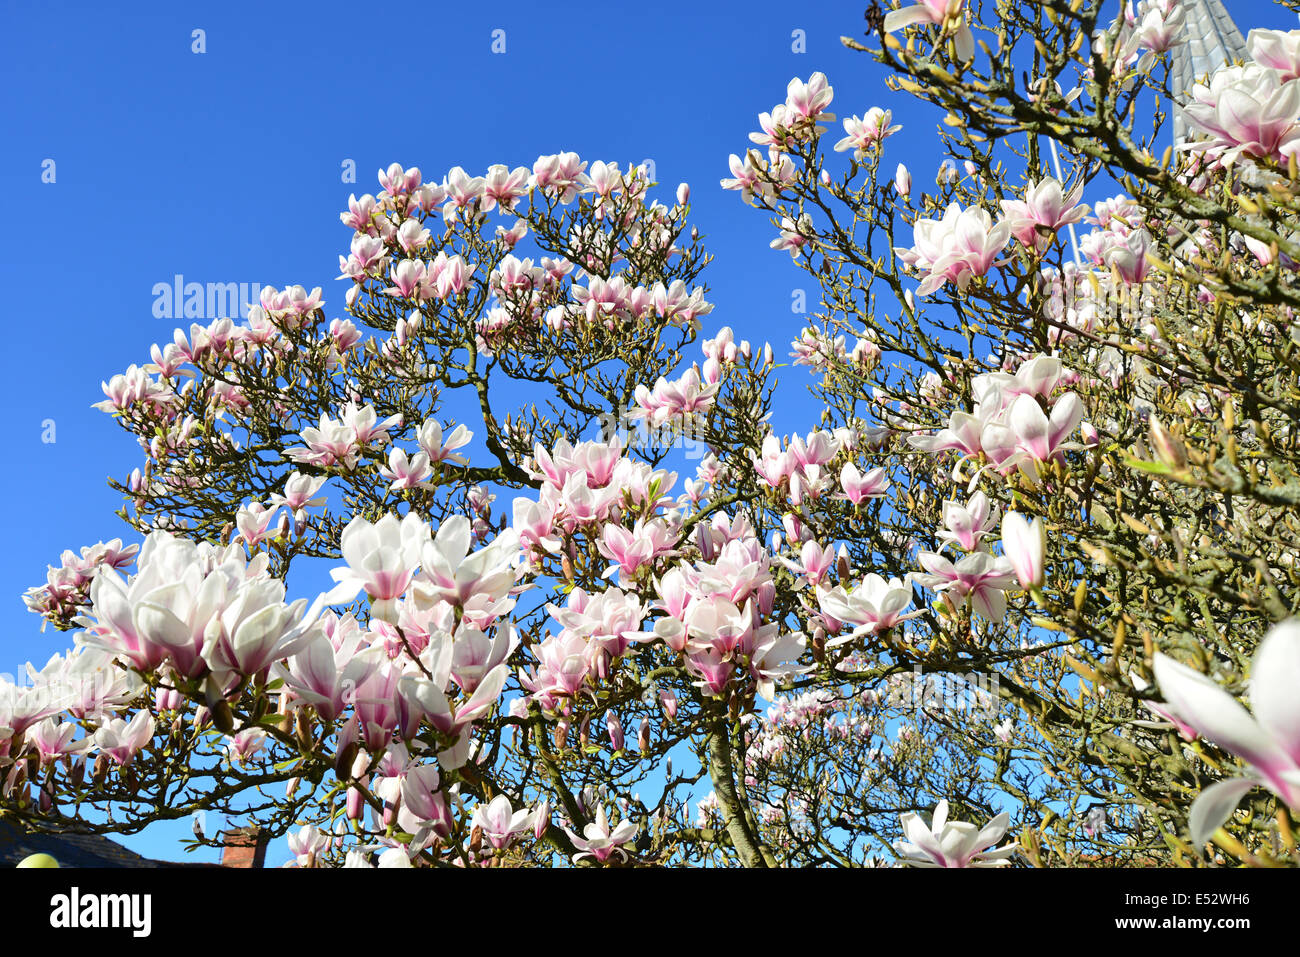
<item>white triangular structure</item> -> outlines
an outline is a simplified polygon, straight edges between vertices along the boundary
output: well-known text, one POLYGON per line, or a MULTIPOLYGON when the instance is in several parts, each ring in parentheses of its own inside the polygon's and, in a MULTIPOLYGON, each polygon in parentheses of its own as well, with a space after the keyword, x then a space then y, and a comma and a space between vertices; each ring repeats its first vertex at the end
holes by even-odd
POLYGON ((1208 74, 1233 61, 1248 59, 1245 40, 1221 0, 1181 0, 1179 6, 1184 12, 1184 42, 1173 48, 1169 82, 1174 101, 1174 141, 1176 145, 1186 142, 1188 131, 1180 104, 1189 102, 1194 84, 1208 74))

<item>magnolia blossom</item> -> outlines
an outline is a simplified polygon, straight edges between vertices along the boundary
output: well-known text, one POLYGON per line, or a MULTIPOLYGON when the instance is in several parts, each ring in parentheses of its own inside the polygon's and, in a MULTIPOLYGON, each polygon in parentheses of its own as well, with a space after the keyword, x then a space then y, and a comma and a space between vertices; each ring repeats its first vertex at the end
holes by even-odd
POLYGON ((1282 31, 1263 29, 1252 29, 1247 38, 1247 51, 1254 61, 1262 66, 1278 71, 1283 81, 1300 77, 1300 30, 1282 31))
MULTIPOLYGON (((964 0, 922 0, 922 2, 889 12, 884 18, 883 27, 886 32, 892 32, 914 24, 942 25, 951 18, 961 15, 964 0)), ((964 62, 970 60, 974 54, 974 39, 972 31, 963 18, 953 35, 958 59, 964 62)))
POLYGON ((136 753, 145 747, 153 738, 155 725, 152 715, 146 710, 141 710, 134 715, 130 722, 117 718, 110 719, 97 730, 93 737, 93 747, 105 754, 118 765, 126 765, 136 753))
MULTIPOLYGON (((36 748, 42 765, 47 765, 66 754, 76 754, 93 745, 93 739, 85 738, 74 741, 73 737, 77 730, 77 725, 70 722, 59 722, 52 718, 47 718, 28 729, 26 737, 29 744, 36 748)), ((0 724, 4 718, 0 717, 0 724)))
POLYGON ((445 438, 440 423, 433 419, 428 419, 421 425, 417 438, 423 452, 430 463, 449 461, 464 465, 468 460, 465 456, 455 451, 465 446, 472 440, 474 434, 463 425, 457 425, 445 438))
POLYGON ((863 474, 853 462, 848 462, 842 467, 839 478, 843 494, 835 497, 845 499, 856 505, 861 504, 865 499, 882 497, 886 494, 891 484, 886 475, 883 467, 876 467, 863 474))
POLYGON ((418 605, 429 605, 439 600, 455 605, 465 606, 475 594, 481 594, 489 604, 501 600, 513 585, 515 579, 514 564, 519 552, 518 534, 512 529, 506 529, 487 546, 471 554, 469 550, 472 538, 471 522, 464 516, 457 515, 444 519, 432 541, 425 537, 419 554, 420 574, 414 584, 414 596, 418 605))
POLYGON ((533 828, 534 812, 527 809, 513 811, 509 799, 503 794, 494 798, 490 803, 478 805, 474 811, 470 825, 480 829, 484 837, 493 848, 500 850, 508 846, 516 833, 533 828))
POLYGON ((328 848, 330 837, 314 825, 306 825, 295 833, 291 832, 286 837, 290 851, 294 856, 296 864, 300 867, 309 867, 314 865, 319 855, 323 853, 328 848))
POLYGON ((841 586, 818 594, 818 600, 822 611, 839 621, 855 626, 855 630, 850 634, 843 634, 827 641, 825 647, 833 647, 846 643, 861 634, 884 632, 899 622, 917 616, 920 611, 907 615, 902 613, 912 602, 912 590, 902 580, 895 578, 887 581, 877 574, 869 573, 850 593, 841 586))
POLYGON ((1044 519, 1030 520, 1015 512, 1008 512, 1003 518, 1001 529, 1004 554, 1011 565, 1022 588, 1028 590, 1041 587, 1045 581, 1044 555, 1046 544, 1046 532, 1044 519))
POLYGON ((363 588, 372 600, 372 615, 383 621, 396 621, 396 599, 404 593, 412 580, 415 566, 420 562, 420 549, 429 537, 428 525, 412 512, 400 520, 390 512, 373 524, 358 515, 344 528, 340 548, 347 567, 331 569, 331 576, 338 585, 326 595, 325 602, 332 604, 351 600, 363 588))
POLYGON ((972 823, 948 821, 949 806, 947 800, 941 800, 934 810, 931 825, 927 827, 916 812, 905 812, 900 818, 905 838, 894 843, 894 849, 906 862, 914 866, 948 868, 1004 866, 1016 851, 1015 844, 1010 844, 995 850, 987 850, 1005 835, 1010 820, 1008 812, 1000 813, 981 829, 972 823))
POLYGON ((921 551, 917 558, 928 574, 912 573, 913 580, 946 596, 955 608, 969 600, 974 610, 991 623, 1000 622, 1006 615, 1006 601, 1005 590, 1014 579, 1014 571, 1006 559, 983 552, 968 554, 955 563, 936 553, 921 551))
POLYGON ((1287 157, 1300 151, 1300 80, 1286 79, 1278 71, 1252 65, 1221 70, 1214 78, 1213 85, 1183 110, 1189 128, 1206 135, 1207 139, 1191 140, 1183 148, 1205 151, 1225 166, 1232 166, 1240 156, 1277 160, 1285 164, 1287 157))
POLYGON ((295 472, 286 480, 283 494, 273 493, 270 500, 271 505, 284 507, 292 511, 295 522, 301 523, 305 517, 305 508, 319 506, 325 504, 326 498, 317 494, 328 480, 328 476, 312 476, 295 472))
POLYGON ((914 243, 912 248, 896 248, 895 252, 905 263, 927 273, 918 290, 920 295, 928 295, 946 283, 952 282, 963 292, 972 278, 985 276, 1011 237, 1012 225, 1004 220, 995 224, 987 211, 975 206, 963 210, 955 201, 948 206, 941 220, 923 218, 916 221, 914 228, 914 243))
POLYGON ((1051 241, 1052 235, 1064 226, 1078 222, 1088 213, 1088 206, 1078 204, 1084 187, 1080 182, 1068 195, 1064 195, 1060 181, 1049 177, 1036 184, 1031 182, 1026 190, 1024 200, 1006 200, 1001 203, 1004 220, 1008 223, 1012 236, 1024 246, 1043 250, 1051 241))
POLYGON ((901 125, 890 125, 893 112, 872 106, 863 117, 853 116, 842 120, 846 136, 834 145, 834 150, 838 152, 853 150, 855 160, 861 162, 869 151, 886 138, 901 129, 901 125))
POLYGON ((1188 821, 1195 844, 1202 845, 1225 822, 1245 793, 1262 784, 1294 809, 1300 810, 1300 700, 1295 693, 1300 674, 1300 619, 1293 618, 1274 626, 1259 645, 1252 663, 1250 693, 1253 717, 1236 699, 1207 676, 1156 652, 1153 664, 1156 680, 1166 700, 1166 708, 1178 721, 1246 762, 1251 767, 1247 777, 1223 780, 1205 789, 1193 805, 1188 821))
POLYGON ((965 505, 949 500, 943 501, 942 512, 946 530, 936 532, 936 538, 943 542, 953 544, 965 551, 972 552, 981 547, 982 540, 990 534, 998 516, 996 507, 992 506, 987 496, 981 491, 973 494, 965 505))
POLYGON ((636 835, 638 829, 635 823, 627 819, 622 820, 611 832, 603 805, 597 804, 593 822, 585 826, 581 837, 574 833, 568 826, 561 826, 579 852, 572 857, 575 863, 582 858, 591 857, 603 864, 614 854, 618 854, 621 860, 628 860, 628 854, 620 845, 627 843, 636 835))

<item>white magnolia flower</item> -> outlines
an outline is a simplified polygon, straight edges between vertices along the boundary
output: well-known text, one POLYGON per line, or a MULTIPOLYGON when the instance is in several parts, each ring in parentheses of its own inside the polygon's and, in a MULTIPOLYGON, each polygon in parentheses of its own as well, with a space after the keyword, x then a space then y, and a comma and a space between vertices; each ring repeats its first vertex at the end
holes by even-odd
POLYGON ((942 799, 934 810, 931 826, 927 827, 916 812, 906 812, 900 819, 906 840, 894 842, 894 850, 913 866, 950 868, 1002 866, 1016 853, 1014 843, 995 850, 982 850, 997 843, 1005 834, 1009 823, 1009 814, 1003 811, 981 829, 968 822, 948 822, 948 802, 942 799))

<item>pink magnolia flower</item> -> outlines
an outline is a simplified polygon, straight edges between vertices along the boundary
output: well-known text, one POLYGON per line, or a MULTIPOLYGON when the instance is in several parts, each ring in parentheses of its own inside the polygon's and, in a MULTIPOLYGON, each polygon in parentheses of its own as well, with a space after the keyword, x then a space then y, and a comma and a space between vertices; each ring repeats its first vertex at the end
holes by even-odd
POLYGON ((483 680, 499 666, 503 664, 519 645, 520 639, 517 631, 513 625, 505 624, 497 627, 491 639, 480 629, 464 624, 456 632, 452 647, 450 670, 452 680, 467 694, 473 694, 483 680))
POLYGON ((293 512, 295 521, 302 522, 305 517, 305 508, 319 506, 326 503, 326 497, 316 495, 328 480, 328 476, 312 476, 295 472, 286 480, 284 494, 272 493, 270 501, 272 505, 285 507, 293 512))
POLYGON ((252 548, 267 538, 274 538, 276 531, 273 527, 273 523, 279 511, 279 506, 273 505, 269 506, 256 502, 241 507, 237 510, 235 522, 239 537, 252 548))
POLYGON ((693 367, 672 383, 662 377, 658 379, 652 392, 643 385, 637 385, 634 395, 637 407, 629 412, 628 418, 645 418, 652 427, 661 427, 670 423, 679 424, 700 422, 712 407, 720 387, 716 380, 707 385, 702 383, 699 371, 693 367))
POLYGON ((583 173, 588 164, 580 159, 577 153, 568 152, 546 156, 540 156, 533 166, 531 185, 557 197, 562 204, 572 203, 582 182, 583 173))
POLYGON ((504 165, 497 164, 489 167, 487 175, 484 179, 483 196, 480 207, 483 212, 490 212, 499 205, 504 211, 513 211, 518 200, 528 192, 528 183, 531 172, 525 167, 517 167, 511 171, 504 165))
POLYGON ((948 821, 949 806, 946 800, 941 800, 936 807, 928 827, 915 812, 906 812, 900 817, 905 839, 893 843, 894 849, 908 864, 920 867, 960 868, 971 867, 992 867, 1005 865, 1015 852, 1015 844, 1010 844, 995 850, 987 850, 1005 835, 1010 820, 1008 812, 1000 813, 982 828, 970 823, 948 821))
POLYGON ((429 539, 429 526, 412 512, 400 520, 391 512, 373 524, 358 515, 345 527, 341 539, 340 548, 347 567, 331 569, 331 576, 337 584, 325 597, 325 603, 332 604, 351 600, 363 588, 372 601, 371 612, 378 619, 391 622, 396 620, 398 598, 405 592, 412 580, 415 568, 420 562, 421 548, 429 539))
POLYGON ((300 434, 306 446, 286 449, 284 455, 291 460, 306 464, 329 466, 340 464, 349 469, 355 467, 360 453, 356 432, 345 423, 333 421, 327 413, 322 413, 318 427, 306 427, 300 434))
POLYGON ((691 652, 687 658, 687 668, 702 679, 694 684, 708 694, 715 697, 723 695, 735 667, 730 657, 712 648, 705 648, 691 652))
POLYGON ((632 530, 613 524, 603 526, 601 538, 597 543, 598 552, 615 564, 605 570, 604 576, 608 577, 616 571, 620 574, 620 580, 635 576, 639 570, 652 564, 655 559, 671 552, 676 542, 676 535, 664 521, 655 519, 648 521, 638 518, 632 530))
POLYGON ((314 825, 306 825, 297 832, 287 834, 286 839, 289 846, 290 853, 294 855, 295 861, 299 867, 310 867, 314 865, 318 856, 326 851, 330 840, 329 836, 314 825))
POLYGON ((1079 204, 1084 184, 1080 183, 1067 195, 1063 195, 1061 182, 1049 177, 1038 183, 1030 183, 1026 190, 1024 200, 1005 200, 1001 203, 1004 220, 1009 224, 1012 236, 1025 246, 1042 250, 1051 242, 1052 235, 1064 226, 1081 221, 1088 212, 1088 206, 1079 204))
POLYGON ((476 807, 471 820, 471 827, 480 828, 483 836, 494 849, 501 850, 508 846, 516 834, 533 827, 535 812, 524 809, 514 811, 507 796, 501 794, 485 805, 481 803, 476 807))
POLYGON ((734 153, 729 155, 730 178, 724 178, 719 182, 723 190, 740 190, 745 203, 755 205, 755 196, 765 200, 772 194, 772 186, 764 177, 764 166, 756 151, 750 150, 743 159, 734 153))
POLYGON ((833 120, 834 115, 823 112, 833 99, 833 88, 828 85, 827 77, 822 72, 814 72, 806 82, 793 77, 788 83, 785 107, 794 116, 808 121, 833 120))
POLYGON ((1213 102, 1197 101, 1184 108, 1184 115, 1192 130, 1206 134, 1208 139, 1190 141, 1184 148, 1205 151, 1225 166, 1230 166, 1242 155, 1285 162, 1287 156, 1300 151, 1300 81, 1293 79, 1283 81, 1280 74, 1270 70, 1230 68, 1219 72, 1222 76, 1211 90, 1216 96, 1213 102))
POLYGON ((121 718, 113 718, 101 726, 93 735, 93 747, 99 750, 120 766, 127 763, 152 740, 155 728, 154 721, 149 711, 141 710, 135 714, 129 723, 121 718))
MULTIPOLYGON (((1130 284, 1141 283, 1146 277, 1150 268, 1146 257, 1152 240, 1148 232, 1143 228, 1129 233, 1122 237, 1116 237, 1114 242, 1106 248, 1103 257, 1104 264, 1114 268, 1124 282, 1130 284)), ((1300 106, 1300 94, 1296 100, 1300 106)))
POLYGON ((513 564, 519 553, 518 535, 512 528, 504 530, 488 545, 471 554, 469 550, 472 538, 472 525, 465 516, 455 515, 444 520, 432 541, 424 540, 420 557, 421 572, 415 583, 416 603, 429 604, 441 600, 453 605, 465 606, 476 593, 485 596, 489 602, 500 601, 514 584, 515 576, 513 564))
POLYGON ((1166 51, 1186 41, 1184 34, 1185 8, 1181 5, 1176 5, 1176 1, 1164 4, 1157 3, 1147 6, 1145 10, 1140 10, 1140 18, 1133 26, 1133 34, 1130 42, 1154 52, 1166 51))
POLYGON ((837 555, 833 546, 822 547, 815 541, 811 539, 802 544, 799 563, 783 557, 779 560, 788 568, 799 576, 796 580, 796 587, 802 587, 806 584, 816 587, 822 583, 835 564, 837 555))
POLYGON ((421 425, 417 438, 422 450, 430 463, 449 461, 464 465, 468 460, 464 455, 458 454, 456 450, 463 447, 472 440, 474 434, 463 425, 458 425, 444 437, 442 426, 435 419, 428 419, 421 425))
POLYGON ((912 178, 909 170, 904 164, 900 163, 897 167, 894 182, 895 188, 899 195, 905 198, 909 196, 912 188, 912 178))
POLYGON ((1284 81, 1300 77, 1300 30, 1283 31, 1263 29, 1252 29, 1247 36, 1247 50, 1254 61, 1264 67, 1277 70, 1284 81))
POLYGON ((793 258, 797 258, 800 250, 807 244, 813 241, 812 236, 814 232, 811 217, 805 214, 800 216, 797 222, 789 217, 783 217, 779 229, 779 236, 770 243, 771 248, 779 250, 788 250, 793 258))
POLYGON ((944 501, 942 509, 946 530, 937 532, 936 538, 947 543, 951 543, 968 552, 972 552, 980 547, 980 543, 990 532, 997 519, 997 509, 991 505, 983 491, 974 493, 964 506, 954 501, 944 501))
POLYGON ((70 722, 59 722, 51 716, 39 722, 27 730, 26 739, 27 743, 36 749, 41 765, 47 765, 66 754, 76 754, 92 746, 92 739, 86 738, 74 741, 73 736, 77 730, 77 725, 70 722))
POLYGON ((1005 589, 1014 579, 1014 572, 1006 559, 982 551, 968 554, 955 563, 936 553, 922 551, 918 555, 919 561, 928 574, 912 573, 913 580, 946 596, 955 608, 969 600, 974 611, 992 623, 1000 622, 1006 615, 1005 589))
POLYGON ((583 836, 579 837, 568 826, 562 825, 563 829, 580 852, 572 856, 575 863, 582 858, 591 857, 603 864, 614 854, 618 854, 622 860, 627 860, 629 855, 620 845, 627 843, 636 835, 638 829, 634 822, 624 819, 611 831, 603 805, 596 806, 594 821, 583 828, 583 836))
POLYGON ((985 276, 1011 236, 1011 225, 1003 220, 995 224, 987 211, 973 206, 964 210, 955 202, 949 205, 941 220, 917 219, 914 228, 914 244, 911 249, 899 248, 895 251, 906 263, 928 273, 918 290, 919 295, 928 295, 947 282, 953 282, 963 292, 972 278, 985 276))
POLYGON ((1053 461, 1064 449, 1072 447, 1065 441, 1078 425, 1082 416, 1082 404, 1076 393, 1066 393, 1057 399, 1048 415, 1033 396, 1026 394, 1018 396, 1005 415, 1003 422, 995 421, 985 426, 980 436, 980 446, 994 466, 1004 472, 1018 465, 1030 480, 1037 480, 1038 464, 1053 461))
POLYGON ((396 448, 390 450, 387 466, 379 466, 380 475, 391 482, 390 489, 394 491, 424 487, 428 486, 432 473, 427 453, 420 452, 409 458, 403 450, 396 448))
POLYGON ((901 125, 890 125, 892 118, 892 112, 878 107, 871 107, 863 117, 854 116, 844 119, 843 124, 846 136, 834 145, 834 150, 838 152, 854 150, 854 159, 861 162, 870 151, 885 138, 902 129, 901 125))
POLYGON ((357 691, 380 667, 383 660, 383 648, 368 647, 365 632, 355 626, 355 620, 350 617, 351 629, 337 629, 333 641, 320 632, 288 659, 287 665, 277 663, 272 673, 283 679, 295 696, 313 707, 323 720, 332 722, 355 702, 357 691))
POLYGON ((853 462, 848 462, 842 467, 839 478, 843 494, 835 497, 848 500, 856 506, 866 499, 882 497, 886 494, 891 484, 887 478, 883 467, 872 468, 864 476, 853 462))
POLYGON ((1272 627, 1258 647, 1252 664, 1250 694, 1253 716, 1236 699, 1208 677, 1157 652, 1152 666, 1168 710, 1181 722, 1248 764, 1251 772, 1244 778, 1223 780, 1205 789, 1194 803, 1188 821, 1195 844, 1202 845, 1225 822, 1244 794, 1261 783, 1294 809, 1300 809, 1300 700, 1294 692, 1300 675, 1300 619, 1293 618, 1272 627))
POLYGON ((228 760, 234 763, 245 764, 265 746, 266 731, 256 728, 246 728, 234 736, 226 736, 224 748, 228 760))
POLYGON ((875 634, 890 629, 898 623, 922 613, 902 614, 912 602, 912 590, 905 582, 896 578, 888 580, 874 573, 868 573, 861 583, 850 591, 846 591, 843 586, 819 593, 818 600, 821 610, 838 621, 854 626, 853 632, 836 636, 826 642, 827 649, 847 643, 862 634, 875 634))
POLYGON ((1014 570, 1020 586, 1026 590, 1041 588, 1045 580, 1044 555, 1046 544, 1046 527, 1043 519, 1030 520, 1015 512, 1009 512, 1003 517, 1001 529, 1004 554, 1014 570))
MULTIPOLYGON (((887 13, 882 26, 886 32, 892 32, 914 24, 943 25, 945 21, 961 14, 964 0, 922 0, 922 2, 887 13)), ((953 36, 959 60, 969 61, 974 56, 974 40, 972 32, 963 19, 953 36)))

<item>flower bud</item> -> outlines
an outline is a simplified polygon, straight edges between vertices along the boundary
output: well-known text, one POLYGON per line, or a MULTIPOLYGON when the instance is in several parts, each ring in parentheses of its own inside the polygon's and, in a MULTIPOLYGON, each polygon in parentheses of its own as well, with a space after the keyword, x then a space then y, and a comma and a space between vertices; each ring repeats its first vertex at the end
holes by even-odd
POLYGON ((1149 421, 1149 428, 1148 433, 1151 444, 1157 456, 1162 463, 1172 468, 1181 469, 1187 465, 1186 449, 1184 443, 1165 427, 1157 416, 1151 415, 1149 421))
POLYGON ((910 172, 904 164, 900 163, 897 168, 894 183, 897 192, 903 197, 908 197, 911 191, 912 181, 910 172))
POLYGON ((684 206, 688 204, 690 199, 690 185, 684 182, 677 186, 676 197, 678 205, 684 206))
POLYGON ((613 752, 623 751, 625 742, 624 733, 620 718, 614 711, 611 710, 606 712, 605 721, 613 752))
POLYGON ((675 720, 678 707, 678 700, 674 691, 668 689, 661 692, 659 696, 660 705, 666 718, 671 722, 675 720))
POLYGON ((536 840, 541 840, 545 833, 549 825, 550 819, 550 808, 549 799, 543 798, 536 808, 534 814, 534 836, 536 840))

